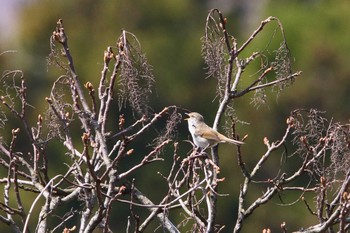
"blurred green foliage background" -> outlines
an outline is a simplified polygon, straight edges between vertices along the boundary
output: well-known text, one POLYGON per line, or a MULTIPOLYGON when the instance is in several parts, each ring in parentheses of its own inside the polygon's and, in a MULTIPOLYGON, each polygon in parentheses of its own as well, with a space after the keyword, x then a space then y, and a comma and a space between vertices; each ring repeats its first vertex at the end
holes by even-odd
MULTIPOLYGON (((263 137, 267 136, 271 141, 276 140, 284 133, 285 119, 292 110, 298 108, 315 108, 325 111, 327 116, 335 121, 347 122, 349 118, 350 78, 350 5, 349 1, 311 0, 303 1, 269 0, 241 1, 209 1, 189 0, 165 1, 158 0, 116 1, 100 0, 18 1, 13 21, 18 23, 13 37, 0 37, 0 53, 7 50, 18 51, 0 56, 0 70, 15 69, 22 69, 29 87, 28 93, 30 102, 33 106, 31 118, 34 125, 37 114, 47 107, 44 98, 48 96, 51 85, 60 73, 55 67, 47 66, 46 58, 50 52, 49 39, 59 18, 63 19, 71 50, 79 77, 83 84, 88 80, 97 86, 103 65, 103 51, 109 46, 115 46, 116 40, 122 29, 134 33, 140 42, 149 62, 153 67, 156 80, 156 91, 150 100, 154 111, 160 111, 164 106, 176 105, 202 113, 209 124, 213 121, 217 106, 217 99, 215 99, 216 81, 211 78, 206 79, 206 72, 201 53, 201 38, 204 34, 205 20, 209 9, 214 7, 221 9, 228 20, 227 28, 238 40, 238 45, 242 44, 260 23, 264 19, 271 15, 279 18, 284 26, 288 44, 294 60, 293 67, 295 71, 302 70, 303 74, 296 82, 277 98, 272 95, 268 104, 257 108, 250 104, 250 99, 246 97, 237 101, 236 112, 239 119, 250 124, 237 125, 240 135, 249 134, 249 138, 243 150, 244 159, 248 167, 252 167, 264 152, 263 137)), ((260 232, 265 226, 279 232, 279 225, 285 220, 288 229, 295 230, 302 226, 307 226, 317 221, 310 215, 301 201, 289 206, 282 206, 279 197, 260 209, 247 221, 242 232, 260 232)), ((239 185, 243 180, 230 144, 221 147, 221 175, 227 179, 220 187, 220 193, 227 193, 231 195, 219 198, 218 222, 227 225, 225 232, 232 232, 232 224, 235 220, 239 185)), ((144 193, 149 194, 159 185, 156 180, 149 180, 155 175, 138 173, 135 181, 142 185, 144 193)), ((274 161, 269 162, 260 178, 273 177, 278 170, 280 159, 279 154, 274 161)), ((300 194, 282 194, 283 203, 289 203, 298 199, 300 194)), ((250 191, 249 202, 262 193, 264 186, 258 186, 250 191)), ((187 139, 189 135, 184 122, 179 129, 179 140, 187 139)), ((116 220, 114 232, 124 232, 126 226, 120 226, 116 220)), ((115 214, 120 221, 125 221, 127 216, 121 211, 115 214)), ((1 34, 6 34, 10 28, 2 27, 1 34)), ((9 132, 1 130, 0 135, 6 136, 9 132)), ((10 1, 1 1, 0 5, 10 4, 10 1)), ((156 165, 152 165, 155 172, 160 169, 156 165)), ((159 201, 155 195, 154 202, 159 201)))

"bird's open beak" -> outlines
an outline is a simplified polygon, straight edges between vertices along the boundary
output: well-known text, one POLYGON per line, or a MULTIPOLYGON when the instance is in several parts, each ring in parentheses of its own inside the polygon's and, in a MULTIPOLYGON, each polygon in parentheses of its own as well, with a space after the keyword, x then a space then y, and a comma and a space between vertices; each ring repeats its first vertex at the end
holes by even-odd
POLYGON ((190 116, 189 118, 189 113, 185 113, 188 117, 183 120, 189 120, 190 116))

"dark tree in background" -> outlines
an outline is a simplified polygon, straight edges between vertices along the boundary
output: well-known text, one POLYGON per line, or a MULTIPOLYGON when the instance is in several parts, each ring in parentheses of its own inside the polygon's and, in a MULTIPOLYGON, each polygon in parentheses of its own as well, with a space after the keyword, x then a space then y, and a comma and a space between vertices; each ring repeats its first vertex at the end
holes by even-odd
MULTIPOLYGON (((234 111, 237 98, 250 98, 253 105, 258 106, 266 101, 269 94, 277 95, 292 84, 301 72, 292 72, 291 57, 282 25, 278 18, 272 17, 263 20, 247 40, 240 44, 227 28, 229 22, 218 9, 212 9, 206 18, 205 33, 202 39, 202 55, 207 66, 208 76, 217 80, 217 92, 210 95, 219 99, 213 128, 217 129, 222 119, 226 119, 227 136, 245 141, 245 145, 231 148, 241 172, 242 181, 239 185, 237 216, 230 226, 217 221, 218 206, 217 201, 223 196, 238 197, 233 193, 222 194, 219 187, 225 185, 225 179, 220 175, 219 146, 201 152, 193 148, 185 153, 178 149, 188 143, 177 139, 177 130, 185 110, 177 106, 165 106, 162 110, 154 112, 149 98, 156 80, 136 36, 130 32, 122 31, 114 46, 108 46, 103 55, 103 67, 97 88, 91 82, 81 83, 68 45, 68 37, 62 19, 58 20, 56 28, 50 38, 51 53, 47 56, 49 65, 56 66, 61 70, 61 74, 52 84, 51 91, 46 99, 48 109, 37 114, 35 125, 30 122, 34 111, 27 96, 29 91, 23 72, 19 70, 4 71, 1 80, 1 105, 0 126, 6 129, 0 139, 1 168, 7 172, 0 180, 4 195, 0 203, 0 220, 14 232, 94 232, 97 228, 102 232, 244 232, 246 219, 254 218, 256 211, 277 200, 286 205, 292 205, 296 203, 284 203, 284 196, 290 194, 298 196, 298 200, 315 220, 308 226, 299 226, 299 232, 345 232, 349 226, 349 149, 350 145, 349 126, 327 120, 319 110, 294 109, 286 120, 285 130, 279 140, 271 141, 266 137, 262 139, 266 149, 252 167, 245 165, 245 147, 256 146, 262 142, 249 141, 249 136, 236 130, 236 124, 242 122, 234 111), (149 179, 160 179, 153 194, 140 189, 134 174, 141 171, 149 179), (275 28, 263 48, 256 49, 256 42, 269 24, 275 28), (263 179, 259 174, 270 160, 279 161, 278 168, 263 179), (248 191, 258 187, 264 191, 251 198, 247 198, 248 191), (122 211, 123 219, 116 224, 114 215, 122 211), (7 126, 7 119, 17 118, 17 125, 7 126), (29 197, 32 202, 29 209, 25 208, 23 201, 29 197), (65 162, 54 169, 58 160, 55 156, 60 157, 65 162), (65 153, 57 153, 55 147, 64 148, 65 153), (155 171, 153 164, 159 164, 155 171), (143 148, 135 150, 136 146, 143 148)), ((287 219, 280 226, 282 232, 290 232, 287 219)), ((271 219, 277 213, 270 207, 271 219)), ((262 226, 260 231, 271 232, 262 226)))

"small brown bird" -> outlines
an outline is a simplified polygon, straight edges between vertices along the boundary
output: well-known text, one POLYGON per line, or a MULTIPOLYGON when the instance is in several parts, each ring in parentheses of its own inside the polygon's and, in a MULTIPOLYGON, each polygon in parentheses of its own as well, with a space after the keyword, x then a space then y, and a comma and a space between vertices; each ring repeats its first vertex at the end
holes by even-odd
POLYGON ((219 143, 224 143, 226 142, 237 145, 240 145, 244 144, 243 142, 228 138, 207 125, 204 121, 204 119, 202 115, 196 112, 193 112, 189 113, 185 113, 190 117, 186 119, 184 119, 188 121, 188 127, 190 132, 193 139, 194 144, 198 147, 202 149, 206 149, 206 148, 215 146, 219 143))

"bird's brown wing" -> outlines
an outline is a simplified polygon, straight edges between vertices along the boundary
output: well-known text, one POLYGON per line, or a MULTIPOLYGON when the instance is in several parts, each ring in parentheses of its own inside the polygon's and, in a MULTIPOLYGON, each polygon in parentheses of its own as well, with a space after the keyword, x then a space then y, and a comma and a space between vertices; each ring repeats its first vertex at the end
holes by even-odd
POLYGON ((208 140, 212 140, 218 142, 222 140, 219 137, 218 132, 214 130, 208 126, 208 127, 205 128, 204 133, 201 133, 200 136, 208 140))
POLYGON ((244 144, 243 142, 232 139, 229 138, 224 135, 223 135, 218 132, 214 130, 208 126, 205 131, 205 132, 200 135, 198 134, 200 136, 208 140, 210 140, 216 142, 226 142, 231 143, 236 145, 240 145, 244 144))

